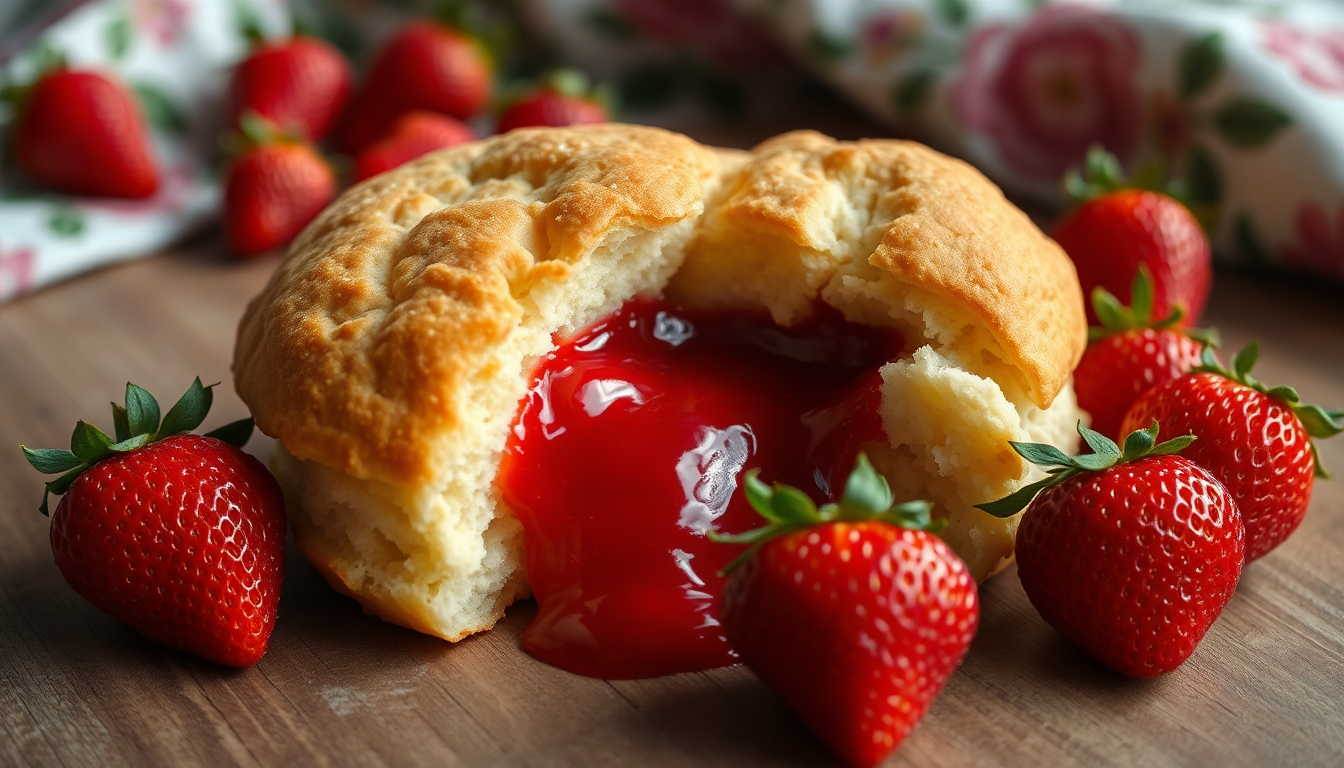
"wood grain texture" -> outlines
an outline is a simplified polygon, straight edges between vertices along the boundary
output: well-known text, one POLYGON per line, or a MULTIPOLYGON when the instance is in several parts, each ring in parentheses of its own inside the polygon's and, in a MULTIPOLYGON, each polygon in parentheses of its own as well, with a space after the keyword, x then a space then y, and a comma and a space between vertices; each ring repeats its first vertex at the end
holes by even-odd
MULTIPOLYGON (((535 612, 531 602, 515 606, 497 629, 454 645, 381 622, 332 590, 291 550, 279 621, 267 656, 251 670, 231 671, 148 642, 90 606, 67 587, 51 560, 46 520, 37 513, 41 479, 24 464, 16 445, 63 446, 77 417, 107 422, 108 403, 130 378, 168 399, 196 376, 226 383, 235 322, 276 262, 230 263, 209 243, 90 275, 0 308, 0 494, 0 765, 79 766, 164 765, 484 765, 796 766, 836 764, 777 699, 742 667, 645 681, 609 682, 573 676, 534 661, 519 650, 516 638, 535 612)), ((1039 620, 1011 570, 983 587, 983 625, 965 663, 890 765, 1341 765, 1344 757, 1344 481, 1319 482, 1310 513, 1292 540, 1248 569, 1232 602, 1191 660, 1176 672, 1151 682, 1121 678, 1091 661, 1039 620)), ((1257 335, 1266 347, 1258 373, 1268 382, 1293 382, 1309 400, 1344 407, 1344 318, 1338 285, 1220 273, 1209 315, 1232 347, 1257 335)), ((208 427, 245 415, 227 384, 220 388, 208 427)), ((1323 461, 1344 472, 1344 438, 1322 443, 1323 461)), ((264 455, 270 446, 259 439, 249 449, 264 455)))

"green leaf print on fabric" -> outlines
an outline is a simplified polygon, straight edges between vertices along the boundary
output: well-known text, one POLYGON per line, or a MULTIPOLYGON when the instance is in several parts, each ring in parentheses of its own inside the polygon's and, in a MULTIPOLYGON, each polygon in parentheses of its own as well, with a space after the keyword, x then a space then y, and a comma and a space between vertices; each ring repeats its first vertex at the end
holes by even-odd
POLYGON ((185 115, 162 91, 155 87, 144 83, 137 83, 132 86, 152 127, 164 132, 174 134, 183 134, 188 130, 189 126, 185 115))
POLYGON ((912 113, 920 111, 928 102, 934 91, 938 78, 938 73, 928 69, 916 69, 905 74, 899 79, 893 92, 893 100, 897 109, 904 113, 912 113))
POLYGON ((1191 148, 1186 169, 1186 179, 1188 200, 1192 207, 1215 206, 1219 205, 1223 197, 1224 182, 1222 174, 1214 158, 1204 146, 1197 144, 1191 148))
POLYGON ((1181 51, 1178 66, 1179 92, 1182 98, 1189 98, 1201 92, 1217 80, 1224 70, 1226 57, 1224 39, 1220 32, 1210 32, 1194 39, 1181 51))
POLYGON ((965 27, 971 16, 971 8, 967 0, 936 0, 935 7, 940 17, 950 26, 957 28, 965 27))
POLYGON ((1254 149, 1264 146, 1282 130, 1292 125, 1292 119, 1286 112, 1271 104, 1255 97, 1238 97, 1228 100, 1215 110, 1212 117, 1214 128, 1220 136, 1233 145, 1245 149, 1254 149))
POLYGON ((75 207, 71 205, 58 205, 47 223, 52 233, 62 238, 72 238, 80 236, 86 228, 86 224, 83 214, 75 207))
POLYGON ((113 60, 123 59, 130 49, 132 38, 132 30, 129 16, 123 10, 119 12, 113 12, 112 17, 105 28, 105 38, 109 53, 113 60))
POLYGON ((1237 252, 1245 262, 1258 266, 1270 266, 1273 260, 1256 231, 1253 220, 1244 212, 1238 212, 1235 217, 1233 223, 1233 239, 1237 252))

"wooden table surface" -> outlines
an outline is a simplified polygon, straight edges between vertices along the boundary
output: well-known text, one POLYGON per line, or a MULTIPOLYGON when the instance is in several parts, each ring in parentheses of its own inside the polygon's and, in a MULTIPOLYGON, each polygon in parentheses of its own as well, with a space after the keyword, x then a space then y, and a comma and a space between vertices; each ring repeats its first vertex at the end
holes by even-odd
MULTIPOLYGON (((577 677, 539 663, 519 651, 517 636, 535 612, 530 601, 514 607, 495 630, 453 645, 364 615, 355 602, 337 594, 291 549, 278 624, 266 657, 250 670, 229 670, 153 644, 97 611, 68 588, 51 560, 47 520, 37 513, 41 478, 24 464, 16 445, 64 446, 76 418, 94 418, 106 428, 108 405, 130 378, 169 401, 195 376, 222 382, 208 428, 246 414, 227 382, 234 327, 245 303, 276 265, 273 257, 242 265, 227 263, 219 246, 208 240, 181 251, 102 271, 0 307, 0 601, 0 765, 712 765, 835 765, 778 699, 742 667, 642 681, 613 682, 577 677)), ((1294 538, 1246 570, 1236 596, 1193 657, 1180 670, 1152 682, 1121 678, 1085 657, 1040 620, 1011 570, 984 586, 982 627, 964 664, 890 765, 1344 765, 1344 480, 1318 483, 1310 513, 1294 538)), ((1344 287, 1220 272, 1208 317, 1234 347, 1255 336, 1263 340, 1262 379, 1295 384, 1309 400, 1344 407, 1344 287)), ((1321 445, 1322 460, 1344 474, 1344 437, 1321 445)), ((271 445, 256 439, 248 448, 264 457, 271 445)))

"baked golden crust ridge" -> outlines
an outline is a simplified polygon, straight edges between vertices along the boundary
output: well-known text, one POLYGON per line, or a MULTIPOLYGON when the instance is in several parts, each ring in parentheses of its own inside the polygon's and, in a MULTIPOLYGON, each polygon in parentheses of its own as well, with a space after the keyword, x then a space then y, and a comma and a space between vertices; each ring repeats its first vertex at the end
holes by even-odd
POLYGON ((1076 274, 1067 255, 973 167, 912 142, 885 140, 838 142, 815 132, 799 131, 773 138, 754 149, 752 159, 725 182, 724 200, 707 211, 684 267, 673 280, 672 293, 688 295, 693 302, 714 304, 765 303, 780 322, 790 323, 807 313, 819 294, 844 311, 844 304, 827 296, 824 287, 847 262, 865 262, 894 276, 901 284, 928 292, 965 313, 992 334, 1006 362, 1018 370, 1032 402, 1046 409, 1069 377, 1086 344, 1085 316, 1076 274), (735 270, 725 270, 713 255, 726 249, 751 252, 735 270), (789 247, 768 246, 770 239, 786 240, 789 247), (721 285, 706 289, 701 284, 713 281, 721 285))
POLYGON ((699 214, 703 186, 718 165, 712 154, 684 137, 656 129, 603 126, 583 131, 519 131, 494 139, 450 149, 388 173, 343 195, 302 234, 263 293, 251 302, 240 327, 234 362, 235 384, 263 431, 281 439, 289 451, 359 477, 397 483, 429 483, 437 470, 435 437, 451 431, 464 409, 456 400, 466 378, 489 363, 489 354, 524 318, 520 297, 545 282, 562 280, 604 240, 627 230, 663 228, 699 214))

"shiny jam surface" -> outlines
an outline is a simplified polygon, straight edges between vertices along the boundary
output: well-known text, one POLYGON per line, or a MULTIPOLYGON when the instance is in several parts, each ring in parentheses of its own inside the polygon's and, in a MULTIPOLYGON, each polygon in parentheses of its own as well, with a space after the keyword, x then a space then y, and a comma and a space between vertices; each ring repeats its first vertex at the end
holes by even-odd
POLYGON ((893 332, 854 325, 827 308, 798 328, 782 329, 764 315, 681 310, 663 302, 637 299, 562 345, 541 362, 512 429, 499 476, 500 491, 525 528, 528 573, 539 614, 521 637, 525 650, 542 661, 579 674, 608 678, 639 678, 712 668, 736 661, 716 619, 723 579, 716 574, 743 549, 708 541, 707 531, 741 532, 764 524, 737 490, 745 471, 760 466, 763 481, 794 484, 822 502, 839 490, 862 443, 882 439, 878 367, 899 355, 903 341, 893 332))

